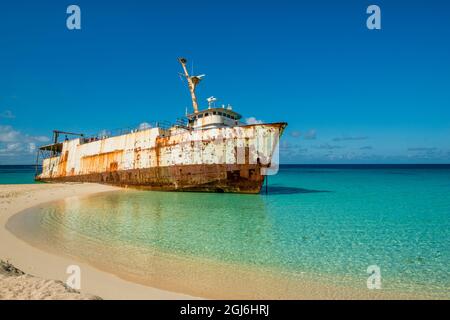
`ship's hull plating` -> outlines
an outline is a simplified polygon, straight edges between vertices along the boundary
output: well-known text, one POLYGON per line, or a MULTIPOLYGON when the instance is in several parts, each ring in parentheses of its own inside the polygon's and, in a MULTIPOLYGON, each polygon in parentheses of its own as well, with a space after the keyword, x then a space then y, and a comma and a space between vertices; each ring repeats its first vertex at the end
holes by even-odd
POLYGON ((37 178, 38 181, 49 182, 79 182, 100 183, 148 190, 167 191, 213 192, 222 192, 255 194, 259 193, 264 181, 264 176, 260 174, 261 170, 261 165, 225 165, 217 164, 203 165, 178 165, 167 167, 160 167, 114 171, 81 175, 65 176, 50 178, 37 178))
POLYGON ((152 128, 112 137, 90 141, 79 139, 64 141, 58 155, 43 159, 43 169, 37 180, 47 182, 94 182, 152 190, 254 193, 259 193, 264 181, 264 169, 269 168, 272 162, 272 156, 286 123, 275 123, 273 124, 260 124, 199 130, 164 130, 160 128, 152 128))

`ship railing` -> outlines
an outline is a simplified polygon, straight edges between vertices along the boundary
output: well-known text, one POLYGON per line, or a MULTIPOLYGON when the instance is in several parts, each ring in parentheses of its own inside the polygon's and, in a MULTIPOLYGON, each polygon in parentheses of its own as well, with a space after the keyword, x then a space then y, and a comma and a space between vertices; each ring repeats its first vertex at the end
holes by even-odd
POLYGON ((89 143, 94 141, 101 140, 108 138, 145 130, 153 128, 159 128, 163 130, 168 130, 174 126, 179 128, 188 129, 187 120, 180 118, 174 123, 164 120, 160 121, 143 122, 136 126, 133 126, 115 129, 109 130, 103 130, 96 134, 89 135, 81 138, 81 143, 89 143))
MULTIPOLYGON (((174 123, 163 120, 157 121, 143 122, 138 125, 120 128, 109 130, 103 130, 98 133, 89 135, 85 135, 80 138, 80 143, 83 144, 105 139, 130 133, 142 131, 153 128, 159 128, 164 131, 168 131, 172 127, 182 128, 188 130, 187 123, 186 119, 180 118, 174 123)), ((49 145, 39 147, 37 151, 36 162, 36 166, 38 166, 45 159, 60 156, 62 151, 63 143, 58 141, 57 143, 49 145)), ((38 169, 36 168, 36 174, 38 174, 38 169)))

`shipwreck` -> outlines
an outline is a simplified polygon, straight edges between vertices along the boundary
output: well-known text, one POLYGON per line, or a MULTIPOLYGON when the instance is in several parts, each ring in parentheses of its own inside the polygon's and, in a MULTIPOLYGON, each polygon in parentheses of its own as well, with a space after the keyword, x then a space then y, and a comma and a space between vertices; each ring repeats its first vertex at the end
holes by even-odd
POLYGON ((37 163, 42 162, 42 171, 36 175, 36 180, 46 182, 91 182, 151 190, 250 193, 259 193, 270 170, 276 167, 275 158, 278 148, 279 139, 288 123, 283 122, 246 124, 242 122, 242 116, 229 105, 215 106, 216 98, 207 98, 208 106, 200 110, 196 95, 196 87, 201 82, 204 75, 195 76, 188 73, 186 59, 178 58, 184 72, 179 74, 186 80, 191 96, 193 111, 173 124, 158 122, 115 134, 88 137, 80 133, 73 133, 54 130, 52 143, 38 148, 37 163), (65 134, 66 138, 61 142, 60 135, 65 134), (76 136, 70 140, 66 136, 76 136))

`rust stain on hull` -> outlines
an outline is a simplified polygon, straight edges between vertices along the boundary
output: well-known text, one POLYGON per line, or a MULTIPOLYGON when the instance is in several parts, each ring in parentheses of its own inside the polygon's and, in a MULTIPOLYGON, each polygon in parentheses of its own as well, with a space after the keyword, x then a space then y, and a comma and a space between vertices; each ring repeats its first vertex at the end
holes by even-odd
POLYGON ((219 164, 203 165, 178 165, 167 167, 157 167, 141 169, 137 169, 113 171, 72 176, 63 176, 52 178, 38 178, 38 180, 46 182, 82 182, 101 183, 148 190, 171 191, 231 192, 232 193, 244 193, 255 194, 259 193, 264 181, 264 176, 260 174, 261 165, 217 165, 219 164))
POLYGON ((115 151, 111 152, 95 155, 81 157, 81 171, 87 173, 92 173, 100 171, 105 172, 116 171, 118 168, 118 164, 121 160, 123 153, 122 151, 115 151))

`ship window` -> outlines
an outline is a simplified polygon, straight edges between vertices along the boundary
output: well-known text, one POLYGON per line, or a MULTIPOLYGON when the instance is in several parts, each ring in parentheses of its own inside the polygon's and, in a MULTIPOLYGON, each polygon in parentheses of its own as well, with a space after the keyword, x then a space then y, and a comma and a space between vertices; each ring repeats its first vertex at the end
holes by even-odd
POLYGON ((213 115, 216 115, 218 113, 215 111, 214 110, 213 115))
POLYGON ((198 119, 202 118, 203 116, 203 114, 199 114, 201 115, 198 115, 198 119))
POLYGON ((221 117, 223 114, 222 112, 218 112, 218 113, 221 117))
POLYGON ((209 113, 205 113, 205 117, 209 115, 209 113))

